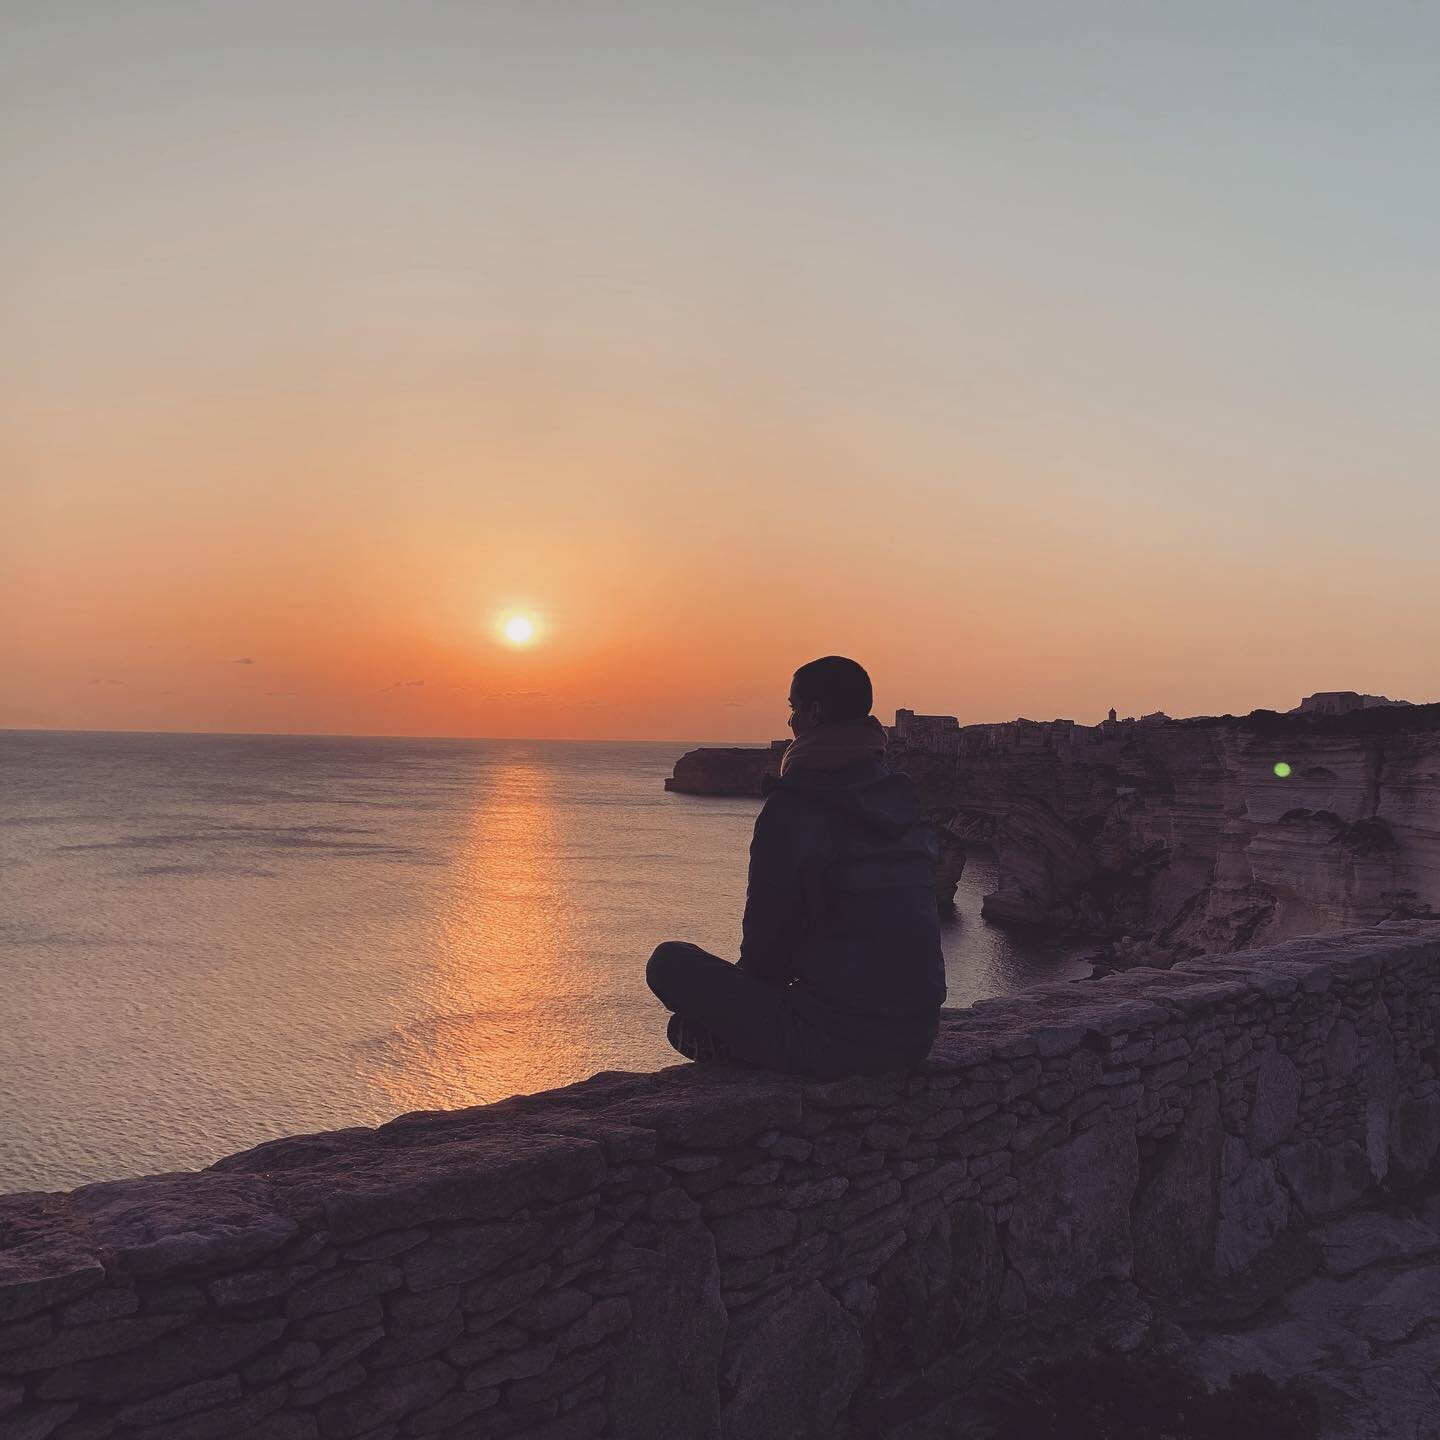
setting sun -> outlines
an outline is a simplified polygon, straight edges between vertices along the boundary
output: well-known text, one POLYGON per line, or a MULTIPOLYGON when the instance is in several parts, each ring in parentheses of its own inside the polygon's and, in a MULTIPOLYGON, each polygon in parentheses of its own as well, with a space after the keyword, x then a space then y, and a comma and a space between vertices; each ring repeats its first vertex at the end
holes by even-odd
POLYGON ((533 622, 525 616, 514 616, 507 620, 504 627, 504 634, 507 641, 515 645, 525 645, 531 642, 534 637, 535 629, 533 622))

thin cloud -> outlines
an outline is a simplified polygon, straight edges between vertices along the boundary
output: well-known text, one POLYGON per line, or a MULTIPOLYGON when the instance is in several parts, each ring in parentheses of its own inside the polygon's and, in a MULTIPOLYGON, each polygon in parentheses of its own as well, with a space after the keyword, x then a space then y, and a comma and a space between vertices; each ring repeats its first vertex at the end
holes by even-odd
POLYGON ((294 697, 298 696, 300 692, 292 690, 271 690, 264 693, 268 696, 281 697, 294 697))
POLYGON ((731 701, 729 702, 724 702, 722 708, 732 709, 745 708, 744 703, 731 701))
POLYGON ((382 687, 378 693, 386 693, 395 689, 406 688, 423 687, 426 682, 422 679, 395 682, 388 686, 382 687))
POLYGON ((231 662, 237 665, 244 665, 248 666, 253 665, 257 662, 251 657, 240 657, 231 662))
POLYGON ((612 709, 621 708, 621 702, 609 702, 597 699, 582 699, 571 703, 570 708, 585 709, 612 709))
POLYGON ((529 703, 549 699, 549 692, 541 691, 493 692, 484 696, 486 700, 510 703, 529 703))
POLYGON ((116 679, 100 677, 89 680, 89 685, 124 686, 126 682, 116 679))

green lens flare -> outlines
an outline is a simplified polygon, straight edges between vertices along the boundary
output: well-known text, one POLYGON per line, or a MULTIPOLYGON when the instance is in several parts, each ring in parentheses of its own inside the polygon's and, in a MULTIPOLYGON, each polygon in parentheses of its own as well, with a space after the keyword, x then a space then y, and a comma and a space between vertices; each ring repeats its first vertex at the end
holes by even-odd
POLYGON ((1288 777, 1292 772, 1292 768, 1288 762, 1280 761, 1273 766, 1274 773, 1277 777, 1284 778, 1288 777))

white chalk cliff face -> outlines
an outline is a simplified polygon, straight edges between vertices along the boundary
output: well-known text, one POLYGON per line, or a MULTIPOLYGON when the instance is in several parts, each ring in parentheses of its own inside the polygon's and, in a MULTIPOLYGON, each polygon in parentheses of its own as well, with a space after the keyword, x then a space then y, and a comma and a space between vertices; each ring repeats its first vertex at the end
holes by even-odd
POLYGON ((1256 712, 1252 716, 1153 723, 1112 722, 1099 726, 964 727, 943 756, 932 743, 908 756, 911 773, 958 808, 957 825, 992 825, 999 853, 999 886, 983 905, 987 919, 1048 926, 1114 939, 1129 935, 1176 955, 1235 950, 1250 945, 1440 911, 1440 705, 1374 708, 1340 715, 1256 712))
POLYGON ((1344 731, 1257 733, 1229 729, 1216 734, 1215 754, 1223 770, 1224 818, 1215 852, 1213 876, 1193 917, 1156 906, 1157 938, 1171 944, 1233 949, 1255 938, 1280 939, 1382 920, 1428 914, 1440 908, 1440 723, 1406 731, 1392 725, 1366 732, 1359 723, 1344 731), (1290 765, 1288 777, 1274 774, 1276 762, 1290 765))

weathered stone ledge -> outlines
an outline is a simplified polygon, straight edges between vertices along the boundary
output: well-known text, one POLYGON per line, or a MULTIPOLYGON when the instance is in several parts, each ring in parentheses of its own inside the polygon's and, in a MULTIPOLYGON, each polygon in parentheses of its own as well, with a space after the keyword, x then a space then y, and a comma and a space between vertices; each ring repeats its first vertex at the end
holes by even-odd
POLYGON ((1247 1267, 1288 1232, 1430 1173, 1440 1144, 1440 923, 1403 922, 1031 992, 947 1014, 932 1057, 919 1072, 818 1083, 720 1067, 678 1066, 654 1075, 602 1074, 575 1086, 466 1111, 404 1116, 384 1126, 275 1141, 201 1171, 0 1198, 0 1440, 162 1440, 532 1436, 536 1438, 875 1436, 978 1333, 1022 1326, 1065 1305, 1125 1294, 1164 1296, 1247 1267))

